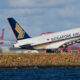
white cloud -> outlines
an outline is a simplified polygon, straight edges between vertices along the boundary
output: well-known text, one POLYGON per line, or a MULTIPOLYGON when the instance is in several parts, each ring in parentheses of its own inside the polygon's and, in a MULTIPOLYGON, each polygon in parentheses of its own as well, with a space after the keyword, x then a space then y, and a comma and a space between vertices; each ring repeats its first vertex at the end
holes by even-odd
POLYGON ((55 6, 59 5, 66 4, 73 1, 74 0, 8 0, 9 5, 16 8, 19 7, 42 7, 49 6, 47 7, 51 6, 55 6))
POLYGON ((75 1, 76 0, 8 0, 8 6, 9 4, 8 8, 4 9, 0 9, 0 19, 4 21, 1 22, 0 20, 1 26, 5 26, 6 25, 5 29, 6 28, 7 29, 5 33, 7 33, 5 34, 11 33, 5 37, 7 37, 11 39, 12 35, 11 37, 12 33, 11 30, 7 22, 6 23, 6 18, 9 17, 14 17, 26 31, 27 32, 33 36, 38 35, 42 32, 50 31, 54 32, 67 29, 76 27, 77 25, 77 28, 80 24, 79 23, 79 19, 78 21, 78 22, 76 21, 78 17, 79 18, 80 14, 80 11, 78 7, 80 5, 76 6, 78 5, 76 3, 75 5, 71 3, 75 1), (64 6, 60 8, 59 6, 61 6, 59 5, 64 6), (75 17, 76 17, 76 19, 75 18, 73 22, 73 18, 75 17), (57 8, 55 7, 56 5, 57 7, 57 8), (8 32, 9 31, 11 32, 8 32))
POLYGON ((28 15, 32 16, 30 15, 36 15, 34 14, 39 15, 44 13, 44 9, 40 9, 39 7, 39 9, 35 8, 36 9, 2 9, 0 12, 1 12, 0 16, 4 16, 2 15, 9 16, 7 15, 12 16, 25 16, 23 15, 30 16, 28 15))
POLYGON ((74 6, 67 6, 58 10, 58 14, 63 17, 79 17, 80 16, 80 12, 78 7, 73 5, 74 6))

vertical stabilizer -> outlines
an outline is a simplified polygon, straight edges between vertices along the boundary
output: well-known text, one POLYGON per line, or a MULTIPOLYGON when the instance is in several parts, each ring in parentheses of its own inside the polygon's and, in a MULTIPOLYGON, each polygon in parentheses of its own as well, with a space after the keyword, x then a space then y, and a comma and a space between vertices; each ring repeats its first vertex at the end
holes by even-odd
POLYGON ((16 20, 13 19, 15 18, 7 18, 9 24, 15 36, 16 40, 20 40, 30 38, 30 37, 20 26, 16 21, 16 20))

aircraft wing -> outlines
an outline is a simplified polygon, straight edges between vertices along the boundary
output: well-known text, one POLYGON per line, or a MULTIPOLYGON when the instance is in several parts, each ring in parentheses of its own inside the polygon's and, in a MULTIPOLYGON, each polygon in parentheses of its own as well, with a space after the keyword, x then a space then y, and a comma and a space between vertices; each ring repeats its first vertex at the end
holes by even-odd
POLYGON ((66 47, 73 44, 78 43, 80 43, 80 39, 74 39, 76 40, 72 40, 67 42, 60 46, 60 49, 62 47, 66 47))

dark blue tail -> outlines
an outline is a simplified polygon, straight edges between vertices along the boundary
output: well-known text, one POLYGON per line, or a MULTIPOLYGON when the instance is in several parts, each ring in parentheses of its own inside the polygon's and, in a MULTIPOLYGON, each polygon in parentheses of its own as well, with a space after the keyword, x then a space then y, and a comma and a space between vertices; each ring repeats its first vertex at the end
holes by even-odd
POLYGON ((14 19, 15 18, 7 18, 9 24, 15 36, 16 40, 20 40, 30 38, 30 37, 20 26, 14 19))

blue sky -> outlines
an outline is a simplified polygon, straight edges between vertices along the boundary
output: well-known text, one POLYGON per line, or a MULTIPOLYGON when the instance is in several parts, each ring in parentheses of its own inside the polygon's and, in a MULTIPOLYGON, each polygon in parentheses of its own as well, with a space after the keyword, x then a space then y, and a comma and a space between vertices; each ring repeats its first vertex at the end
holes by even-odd
POLYGON ((33 36, 37 36, 41 34, 43 32, 54 32, 70 29, 80 27, 80 0, 1 0, 0 3, 0 29, 5 28, 5 39, 8 40, 15 40, 15 38, 6 20, 7 17, 14 17, 23 28, 29 35, 33 37, 33 36))

